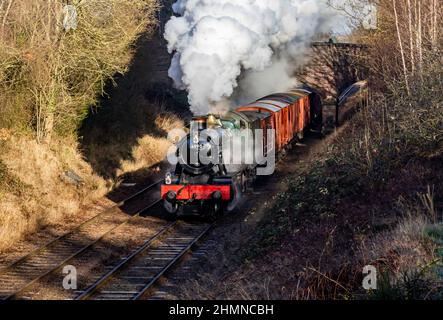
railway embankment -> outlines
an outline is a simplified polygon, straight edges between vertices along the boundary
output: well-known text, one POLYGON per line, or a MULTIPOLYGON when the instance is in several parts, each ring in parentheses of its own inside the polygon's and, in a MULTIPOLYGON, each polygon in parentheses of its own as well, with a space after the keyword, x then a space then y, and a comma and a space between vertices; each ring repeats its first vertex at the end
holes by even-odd
MULTIPOLYGON (((291 177, 288 189, 280 195, 272 213, 261 225, 255 242, 244 253, 247 260, 254 261, 245 264, 246 269, 264 267, 271 281, 269 290, 280 290, 281 297, 326 298, 384 297, 389 298, 441 298, 442 282, 441 278, 443 229, 441 222, 443 205, 443 147, 441 139, 422 135, 412 129, 416 119, 399 106, 397 110, 388 110, 386 114, 393 120, 385 119, 386 131, 379 126, 383 121, 379 110, 371 108, 362 111, 332 144, 328 145, 305 174, 291 177), (368 293, 362 286, 365 266, 374 266, 378 274, 378 289, 368 293), (404 121, 409 123, 399 130, 392 127, 404 121)), ((441 106, 433 105, 425 111, 438 125, 433 129, 441 132, 441 106)))
POLYGON ((14 255, 17 248, 31 248, 53 235, 63 232, 101 210, 112 205, 113 197, 104 197, 126 178, 125 173, 135 173, 124 182, 140 182, 133 176, 144 176, 151 173, 152 167, 164 158, 163 152, 169 147, 165 132, 182 122, 163 108, 166 99, 152 83, 166 78, 169 59, 164 41, 160 41, 157 23, 159 19, 159 1, 90 1, 79 9, 74 17, 69 15, 69 9, 61 2, 49 1, 42 6, 39 1, 10 1, 10 10, 0 12, 3 27, 0 38, 0 249, 2 261, 14 255), (37 21, 34 16, 45 16, 37 21))

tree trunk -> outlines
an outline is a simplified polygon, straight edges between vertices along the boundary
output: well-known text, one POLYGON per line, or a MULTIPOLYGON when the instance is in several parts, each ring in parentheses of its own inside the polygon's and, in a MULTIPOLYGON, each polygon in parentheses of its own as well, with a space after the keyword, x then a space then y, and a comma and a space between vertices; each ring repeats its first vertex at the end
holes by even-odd
POLYGON ((396 27, 398 39, 400 50, 403 68, 403 70, 405 82, 407 93, 409 95, 411 94, 409 84, 407 66, 406 68, 405 52, 404 52, 402 40, 400 30, 398 15, 396 5, 396 0, 393 0, 393 5, 395 20, 396 27))
POLYGON ((48 1, 47 6, 47 19, 46 34, 46 38, 49 44, 51 41, 51 37, 52 19, 52 6, 53 0, 46 0, 48 1))
POLYGON ((44 142, 49 144, 51 142, 54 126, 54 113, 50 111, 49 111, 45 118, 44 123, 44 131, 43 136, 44 134, 43 141, 44 142))
POLYGON ((415 63, 414 50, 413 33, 412 22, 412 18, 411 1, 409 0, 407 0, 408 21, 409 28, 410 44, 410 54, 411 64, 411 68, 413 75, 415 72, 415 63))
POLYGON ((433 0, 432 7, 432 18, 433 22, 432 23, 432 43, 433 51, 436 51, 437 49, 437 45, 438 33, 437 35, 438 29, 438 23, 437 16, 438 8, 440 8, 440 6, 437 6, 437 1, 439 0, 433 0))
POLYGON ((418 44, 419 65, 419 72, 421 79, 423 76, 423 50, 422 46, 423 42, 422 37, 422 19, 421 2, 418 2, 418 38, 417 36, 418 44))

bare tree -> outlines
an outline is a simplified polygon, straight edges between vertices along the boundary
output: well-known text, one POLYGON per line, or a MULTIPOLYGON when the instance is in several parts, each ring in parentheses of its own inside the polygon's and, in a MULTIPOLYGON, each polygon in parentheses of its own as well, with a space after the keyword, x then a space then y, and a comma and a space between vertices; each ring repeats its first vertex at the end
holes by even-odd
POLYGON ((409 0, 407 0, 408 21, 409 30, 410 48, 410 53, 411 65, 412 73, 415 73, 415 66, 414 47, 414 40, 412 24, 412 14, 411 1, 409 0))
POLYGON ((408 74, 407 65, 406 67, 405 53, 403 48, 403 44, 400 29, 400 24, 399 17, 397 11, 397 5, 396 0, 393 0, 393 7, 395 18, 395 23, 398 39, 398 44, 399 44, 402 63, 404 76, 405 83, 408 95, 410 95, 411 94, 409 85, 408 74))

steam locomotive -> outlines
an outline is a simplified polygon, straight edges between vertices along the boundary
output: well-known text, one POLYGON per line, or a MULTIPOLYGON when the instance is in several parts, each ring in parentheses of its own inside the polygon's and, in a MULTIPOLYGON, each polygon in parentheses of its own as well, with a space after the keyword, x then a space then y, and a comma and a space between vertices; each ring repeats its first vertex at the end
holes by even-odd
POLYGON ((230 112, 221 116, 212 114, 194 118, 190 125, 190 131, 177 145, 175 155, 177 164, 174 172, 167 173, 164 183, 161 187, 161 194, 166 212, 173 216, 184 215, 190 212, 197 212, 202 216, 214 217, 225 211, 231 212, 237 206, 243 191, 252 186, 259 174, 272 174, 276 155, 288 146, 294 139, 302 139, 306 130, 310 129, 321 131, 323 123, 322 114, 322 101, 319 95, 312 89, 304 87, 267 96, 247 105, 241 106, 230 112))

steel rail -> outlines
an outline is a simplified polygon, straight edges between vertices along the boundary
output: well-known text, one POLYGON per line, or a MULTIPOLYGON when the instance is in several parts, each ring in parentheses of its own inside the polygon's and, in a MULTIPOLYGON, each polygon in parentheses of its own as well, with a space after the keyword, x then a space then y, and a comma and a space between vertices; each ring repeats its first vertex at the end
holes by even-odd
POLYGON ((156 275, 152 280, 143 287, 140 291, 132 300, 139 300, 158 280, 178 262, 184 255, 188 253, 201 238, 212 228, 213 224, 209 225, 200 232, 198 236, 194 238, 194 240, 185 247, 181 252, 177 254, 173 260, 159 272, 156 275))
MULTIPOLYGON (((119 275, 124 272, 139 268, 141 266, 134 263, 136 259, 150 256, 150 250, 153 250, 155 256, 156 248, 152 245, 154 241, 159 239, 170 231, 175 229, 178 225, 178 222, 172 222, 165 228, 146 241, 144 245, 134 252, 118 265, 116 266, 105 275, 76 297, 75 300, 85 300, 92 299, 96 296, 102 294, 106 296, 110 294, 105 291, 99 291, 113 280, 117 280, 117 288, 121 281, 119 275)), ((136 300, 141 298, 151 288, 157 283, 159 279, 167 273, 184 255, 188 253, 199 240, 211 229, 214 224, 205 225, 202 230, 198 230, 198 234, 192 237, 190 242, 169 260, 165 266, 161 266, 159 271, 154 273, 152 277, 147 277, 148 281, 147 283, 143 283, 141 289, 136 289, 129 291, 114 291, 112 294, 127 296, 126 298, 130 300, 136 300)))
POLYGON ((84 222, 79 225, 73 229, 62 235, 54 239, 40 247, 32 251, 26 255, 8 265, 0 269, 0 275, 11 269, 19 264, 41 252, 53 244, 63 239, 64 239, 90 224, 99 218, 111 212, 116 209, 120 208, 128 202, 139 196, 163 182, 163 179, 144 188, 138 192, 123 200, 111 207, 106 209, 100 213, 84 222))
POLYGON ((109 235, 139 217, 145 211, 150 209, 162 201, 157 199, 155 202, 144 208, 138 212, 112 228, 102 235, 97 239, 90 243, 86 245, 71 255, 58 264, 42 274, 38 276, 8 296, 2 299, 5 300, 10 300, 15 299, 28 288, 35 283, 45 277, 53 273, 54 273, 70 261, 83 253, 89 249, 90 249, 109 235))
POLYGON ((86 300, 90 297, 96 292, 109 280, 114 276, 121 270, 130 262, 135 258, 147 250, 151 246, 152 242, 159 238, 168 231, 172 229, 177 225, 177 221, 170 223, 169 224, 147 240, 143 245, 111 270, 102 277, 95 282, 89 287, 81 294, 73 300, 86 300))

